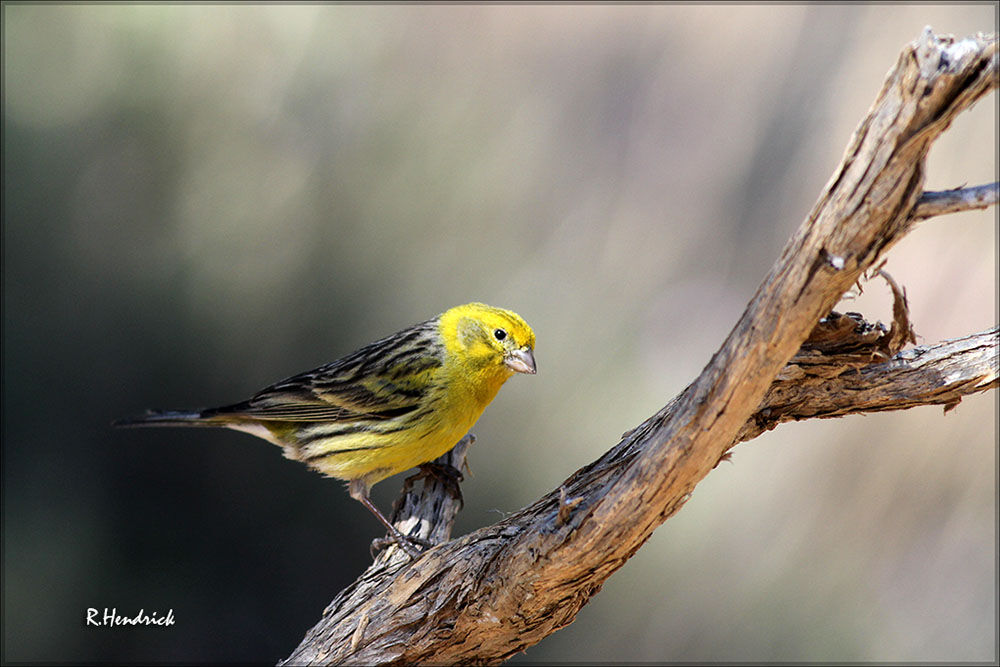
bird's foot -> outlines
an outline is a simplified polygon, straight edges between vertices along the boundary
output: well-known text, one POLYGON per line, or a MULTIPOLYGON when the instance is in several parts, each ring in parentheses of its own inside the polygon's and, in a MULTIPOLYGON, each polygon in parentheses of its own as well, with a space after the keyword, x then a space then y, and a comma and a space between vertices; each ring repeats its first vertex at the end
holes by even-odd
POLYGON ((370 551, 373 559, 381 552, 385 549, 393 545, 397 546, 409 556, 412 560, 416 560, 421 554, 422 550, 431 548, 435 545, 427 540, 419 537, 405 536, 400 533, 397 536, 389 535, 379 538, 373 540, 370 547, 370 551))

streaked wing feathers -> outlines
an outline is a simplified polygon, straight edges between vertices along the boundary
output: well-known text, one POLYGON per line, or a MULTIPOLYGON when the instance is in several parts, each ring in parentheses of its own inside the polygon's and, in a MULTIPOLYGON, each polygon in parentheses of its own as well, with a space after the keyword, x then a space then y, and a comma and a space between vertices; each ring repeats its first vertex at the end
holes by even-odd
POLYGON ((431 384, 433 371, 442 364, 441 354, 434 338, 437 334, 436 321, 430 320, 370 344, 345 357, 319 368, 288 378, 262 390, 247 401, 218 409, 218 413, 237 414, 259 420, 309 422, 347 422, 363 420, 388 420, 407 414, 419 408, 431 384))

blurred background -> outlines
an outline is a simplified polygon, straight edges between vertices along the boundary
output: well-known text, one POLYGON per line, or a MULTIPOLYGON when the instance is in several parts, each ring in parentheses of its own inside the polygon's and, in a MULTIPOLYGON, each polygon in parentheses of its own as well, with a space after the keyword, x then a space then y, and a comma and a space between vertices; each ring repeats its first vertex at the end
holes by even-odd
MULTIPOLYGON (((551 490, 682 390, 702 370, 823 188, 902 48, 927 26, 959 37, 996 28, 995 5, 615 6, 347 6, 3 5, 3 660, 56 662, 275 661, 288 655, 334 595, 366 568, 378 524, 338 483, 284 459, 277 448, 237 432, 186 430, 112 431, 111 420, 144 410, 226 404, 459 303, 480 300, 519 311, 536 329, 539 375, 510 381, 477 426, 457 535, 491 523, 551 490), (175 614, 176 626, 134 629, 84 627, 88 607, 175 614)), ((997 395, 970 397, 946 416, 940 408, 786 425, 738 448, 568 626, 511 661, 997 661, 997 395)), ((906 287, 920 344, 982 331, 996 323, 996 209, 927 220, 889 253, 887 270, 906 287)), ((957 120, 929 155, 928 190, 995 180, 997 99, 994 94, 957 120)), ((839 307, 890 321, 889 290, 872 281, 862 296, 839 307)), ((374 500, 387 510, 402 483, 397 477, 376 486, 374 500)))

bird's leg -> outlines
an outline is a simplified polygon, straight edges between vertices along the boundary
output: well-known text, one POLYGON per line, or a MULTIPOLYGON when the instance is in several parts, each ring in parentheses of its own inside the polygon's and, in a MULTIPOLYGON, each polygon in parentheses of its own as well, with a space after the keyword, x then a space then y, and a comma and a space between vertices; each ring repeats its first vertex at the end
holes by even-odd
MULTIPOLYGON (((379 544, 377 548, 384 548, 388 543, 395 542, 411 559, 415 560, 421 555, 414 545, 426 547, 432 546, 427 542, 418 538, 412 538, 405 536, 394 526, 384 516, 371 501, 369 495, 370 487, 361 480, 352 480, 349 484, 349 496, 362 503, 385 527, 393 539, 387 543, 379 544)), ((382 541, 377 539, 372 545, 382 541)))

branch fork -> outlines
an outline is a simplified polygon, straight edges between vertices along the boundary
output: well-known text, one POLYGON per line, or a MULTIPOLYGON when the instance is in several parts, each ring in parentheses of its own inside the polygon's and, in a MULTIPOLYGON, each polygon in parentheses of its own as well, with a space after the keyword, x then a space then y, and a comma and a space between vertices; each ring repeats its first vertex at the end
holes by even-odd
MULTIPOLYGON (((936 193, 923 191, 924 167, 930 146, 960 113, 998 85, 997 35, 980 35, 959 41, 926 30, 903 50, 868 113, 853 134, 839 167, 723 344, 696 380, 597 460, 574 473, 554 491, 503 520, 452 541, 447 541, 459 501, 426 479, 422 496, 406 496, 395 516, 399 529, 438 544, 412 561, 390 546, 361 577, 336 597, 285 663, 499 663, 573 621, 577 612, 644 543, 655 528, 681 508, 695 487, 736 445, 786 421, 939 404, 950 410, 966 395, 998 387, 998 329, 918 348, 902 349, 915 340, 903 292, 884 271, 880 272, 894 294, 894 321, 888 330, 853 313, 837 314, 831 309, 867 270, 876 273, 888 250, 920 221, 941 214, 996 204, 997 183, 936 193)), ((448 453, 448 464, 461 470, 467 444, 448 453)))

